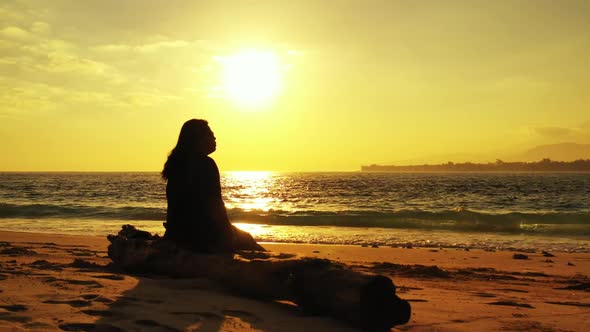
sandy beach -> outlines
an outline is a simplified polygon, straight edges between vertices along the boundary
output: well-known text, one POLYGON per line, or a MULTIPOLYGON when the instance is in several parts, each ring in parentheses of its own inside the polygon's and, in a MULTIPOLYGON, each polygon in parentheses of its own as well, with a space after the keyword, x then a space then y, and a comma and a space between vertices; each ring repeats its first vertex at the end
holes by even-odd
MULTIPOLYGON (((102 237, 8 232, 2 231, 0 237, 0 330, 79 331, 91 330, 102 331, 357 331, 344 323, 328 317, 308 315, 289 302, 265 302, 232 295, 221 285, 205 279, 182 279, 114 273, 104 267, 110 262, 107 253, 108 240, 102 237)), ((325 258, 345 263, 354 269, 391 276, 398 289, 398 295, 411 302, 413 313, 409 323, 391 330, 398 331, 582 331, 590 324, 590 303, 589 296, 590 254, 553 252, 554 258, 540 252, 522 252, 419 248, 362 247, 357 246, 283 244, 264 243, 270 251, 325 258), (514 259, 515 254, 527 255, 527 259, 514 259)))

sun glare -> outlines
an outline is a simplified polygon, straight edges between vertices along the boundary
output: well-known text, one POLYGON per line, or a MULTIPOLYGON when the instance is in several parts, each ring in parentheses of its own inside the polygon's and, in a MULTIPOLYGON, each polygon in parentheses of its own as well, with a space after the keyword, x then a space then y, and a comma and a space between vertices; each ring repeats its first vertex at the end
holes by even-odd
POLYGON ((229 99, 242 106, 253 107, 263 106, 271 101, 277 96, 280 91, 281 85, 281 70, 280 62, 275 53, 268 51, 263 51, 252 49, 240 51, 232 55, 217 57, 217 59, 221 65, 221 86, 224 97, 229 99))

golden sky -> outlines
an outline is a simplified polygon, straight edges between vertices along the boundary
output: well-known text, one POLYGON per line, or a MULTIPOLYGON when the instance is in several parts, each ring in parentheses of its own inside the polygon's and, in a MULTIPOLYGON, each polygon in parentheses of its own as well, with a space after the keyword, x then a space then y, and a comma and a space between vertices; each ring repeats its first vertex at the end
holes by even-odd
POLYGON ((1 0, 0 11, 0 170, 159 171, 184 121, 190 118, 206 118, 217 136, 218 150, 212 155, 222 170, 288 170, 305 171, 358 170, 362 164, 473 161, 518 158, 518 154, 536 145, 565 142, 590 143, 590 0, 475 1, 316 0, 280 1, 151 1, 1 0))

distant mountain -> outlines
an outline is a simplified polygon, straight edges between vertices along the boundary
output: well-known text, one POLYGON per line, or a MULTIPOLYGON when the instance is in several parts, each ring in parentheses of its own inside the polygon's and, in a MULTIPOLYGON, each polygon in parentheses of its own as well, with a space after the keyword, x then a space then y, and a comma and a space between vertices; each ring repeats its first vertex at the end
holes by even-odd
POLYGON ((572 161, 582 159, 590 159, 590 144, 566 143, 558 143, 560 144, 541 145, 533 148, 524 153, 522 157, 518 159, 529 161, 537 161, 546 158, 558 161, 572 161))

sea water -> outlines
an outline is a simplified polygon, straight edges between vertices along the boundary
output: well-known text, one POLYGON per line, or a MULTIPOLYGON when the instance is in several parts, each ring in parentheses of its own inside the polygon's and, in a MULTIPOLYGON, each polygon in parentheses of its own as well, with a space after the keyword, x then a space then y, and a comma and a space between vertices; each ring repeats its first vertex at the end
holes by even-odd
MULTIPOLYGON (((239 227, 248 230, 260 241, 337 244, 482 248, 486 249, 553 250, 590 252, 590 173, 368 173, 360 172, 326 173, 225 172, 221 174, 223 197, 231 220, 239 227)), ((0 230, 103 235, 117 232, 124 223, 162 234, 166 213, 165 182, 155 173, 0 173, 0 230)))

